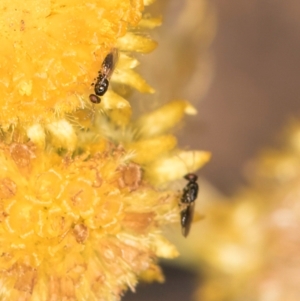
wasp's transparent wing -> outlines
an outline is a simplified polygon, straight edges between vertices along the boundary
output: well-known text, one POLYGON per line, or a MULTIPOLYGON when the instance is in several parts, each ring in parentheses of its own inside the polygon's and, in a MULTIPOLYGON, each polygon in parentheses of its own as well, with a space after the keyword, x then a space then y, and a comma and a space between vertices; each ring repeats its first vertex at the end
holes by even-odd
POLYGON ((186 208, 181 211, 181 219, 182 235, 185 237, 187 237, 190 231, 192 222, 193 222, 193 219, 195 207, 195 203, 190 203, 186 208))

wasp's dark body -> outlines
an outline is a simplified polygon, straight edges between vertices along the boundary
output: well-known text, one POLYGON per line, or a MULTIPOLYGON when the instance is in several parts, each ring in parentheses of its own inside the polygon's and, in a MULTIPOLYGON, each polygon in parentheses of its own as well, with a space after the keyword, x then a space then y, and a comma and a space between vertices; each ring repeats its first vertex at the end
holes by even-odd
POLYGON ((115 68, 118 58, 118 50, 114 47, 111 52, 106 56, 101 66, 101 68, 99 72, 98 71, 98 76, 95 83, 91 84, 94 86, 94 90, 95 94, 90 94, 89 98, 92 103, 97 104, 101 102, 101 98, 98 96, 103 96, 106 92, 109 86, 109 81, 112 74, 115 68))
POLYGON ((183 188, 183 193, 181 199, 181 203, 187 206, 181 211, 181 221, 182 233, 185 238, 189 233, 191 226, 191 224, 193 219, 194 211, 195 200, 197 199, 199 187, 197 182, 198 176, 192 173, 188 173, 188 174, 183 177, 188 181, 188 182, 184 189, 183 188))

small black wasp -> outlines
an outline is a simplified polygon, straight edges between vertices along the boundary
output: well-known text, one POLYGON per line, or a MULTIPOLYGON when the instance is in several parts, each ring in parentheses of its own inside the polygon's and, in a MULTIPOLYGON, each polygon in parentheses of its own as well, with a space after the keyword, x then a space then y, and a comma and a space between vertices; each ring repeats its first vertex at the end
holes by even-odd
POLYGON ((195 200, 197 199, 199 187, 197 182, 198 176, 192 173, 187 173, 184 177, 188 182, 183 190, 183 193, 181 199, 181 203, 186 206, 181 212, 180 214, 181 218, 182 236, 187 237, 189 233, 193 219, 194 214, 195 200))
POLYGON ((118 58, 118 50, 115 48, 113 48, 110 53, 106 56, 101 66, 101 68, 96 79, 96 82, 92 84, 94 86, 94 90, 95 94, 90 94, 89 97, 90 101, 95 104, 100 104, 101 100, 99 96, 103 96, 106 92, 108 88, 110 78, 115 68, 118 58))

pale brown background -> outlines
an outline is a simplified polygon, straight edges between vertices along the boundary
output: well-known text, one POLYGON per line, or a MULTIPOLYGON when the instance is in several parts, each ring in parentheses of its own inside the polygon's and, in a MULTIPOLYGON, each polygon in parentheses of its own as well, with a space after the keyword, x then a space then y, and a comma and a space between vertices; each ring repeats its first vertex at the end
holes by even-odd
MULTIPOLYGON (((276 134, 287 122, 292 117, 300 117, 300 1, 294 0, 279 1, 273 0, 216 0, 211 2, 216 8, 218 22, 217 33, 210 49, 213 56, 213 75, 211 72, 209 55, 206 59, 207 65, 203 65, 203 49, 201 45, 203 34, 197 25, 197 10, 192 10, 190 17, 191 22, 190 26, 181 23, 182 15, 186 13, 188 2, 197 4, 197 0, 171 0, 161 1, 154 5, 153 12, 160 6, 164 14, 165 24, 153 33, 160 46, 153 54, 142 63, 147 66, 142 71, 147 79, 158 91, 155 97, 167 100, 178 98, 190 99, 199 109, 199 116, 187 118, 184 129, 179 129, 180 145, 184 147, 210 150, 213 155, 212 161, 198 174, 207 178, 210 182, 224 193, 231 194, 242 184, 246 183, 244 172, 244 165, 258 153, 262 147, 276 144, 276 134), (205 92, 206 83, 202 73, 197 71, 200 63, 201 68, 207 68, 207 79, 213 78, 207 91, 205 92)), ((163 286, 159 285, 139 288, 137 294, 128 296, 123 300, 159 300, 186 301, 191 300, 194 282, 192 274, 167 268, 167 283, 163 286)))

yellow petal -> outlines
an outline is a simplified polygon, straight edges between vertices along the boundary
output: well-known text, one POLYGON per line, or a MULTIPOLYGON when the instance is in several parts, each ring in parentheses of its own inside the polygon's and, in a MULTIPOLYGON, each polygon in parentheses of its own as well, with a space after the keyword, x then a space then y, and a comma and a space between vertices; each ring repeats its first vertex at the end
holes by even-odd
POLYGON ((139 130, 140 134, 145 137, 149 137, 162 134, 173 128, 177 124, 182 120, 184 114, 196 114, 196 110, 188 101, 180 100, 176 100, 167 103, 158 109, 150 113, 144 115, 136 121, 135 125, 139 130))
POLYGON ((52 140, 53 145, 59 148, 62 147, 68 150, 74 150, 75 147, 77 142, 77 137, 73 127, 72 126, 68 121, 62 119, 62 120, 55 121, 47 125, 47 128, 51 134, 52 140))
POLYGON ((117 77, 118 72, 120 72, 120 69, 132 69, 138 66, 139 64, 138 60, 125 54, 126 53, 120 53, 119 58, 118 65, 116 70, 112 77, 112 82, 114 79, 116 75, 117 77))
POLYGON ((143 0, 145 6, 146 6, 150 5, 156 1, 157 0, 143 0))
POLYGON ((27 129, 27 134, 31 141, 35 143, 37 145, 42 148, 45 146, 45 132, 43 127, 39 124, 34 124, 36 125, 33 125, 27 129))
POLYGON ((179 254, 177 250, 173 244, 172 244, 166 239, 162 236, 156 238, 155 243, 154 250, 157 256, 163 258, 175 258, 179 256, 179 254))
POLYGON ((128 101, 119 95, 110 90, 108 90, 102 100, 101 107, 110 118, 111 118, 112 122, 118 125, 124 125, 128 123, 131 117, 132 112, 130 104, 128 101))
POLYGON ((153 161, 158 157, 165 153, 170 151, 176 146, 177 142, 176 138, 171 135, 164 135, 162 136, 140 140, 139 141, 130 143, 128 147, 128 151, 133 151, 135 155, 134 161, 142 165, 147 164, 153 161))
POLYGON ((152 265, 149 269, 145 270, 147 271, 142 272, 139 278, 144 282, 146 282, 150 283, 156 281, 161 283, 165 281, 163 273, 160 268, 160 267, 152 265))
POLYGON ((117 83, 128 85, 134 88, 143 93, 154 93, 155 91, 152 87, 148 85, 146 81, 137 73, 134 71, 130 69, 122 69, 115 73, 113 78, 114 82, 119 82, 117 83))
POLYGON ((162 18, 160 17, 156 18, 144 18, 140 21, 139 26, 140 27, 150 28, 152 29, 156 27, 161 25, 162 21, 162 18))
POLYGON ((193 172, 200 168, 209 161, 211 156, 210 152, 202 151, 181 151, 175 155, 158 160, 147 168, 147 176, 149 177, 150 181, 158 184, 162 184, 167 182, 176 180, 181 178, 188 173, 193 172))
POLYGON ((147 37, 138 35, 132 33, 128 33, 123 37, 119 39, 118 40, 117 45, 119 49, 126 51, 131 51, 147 53, 152 51, 156 48, 157 44, 156 42, 147 37))

